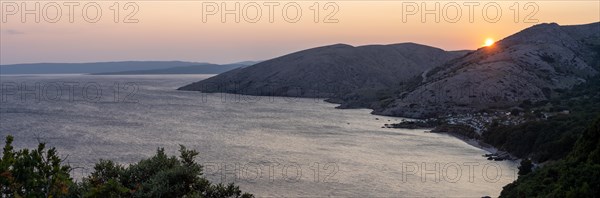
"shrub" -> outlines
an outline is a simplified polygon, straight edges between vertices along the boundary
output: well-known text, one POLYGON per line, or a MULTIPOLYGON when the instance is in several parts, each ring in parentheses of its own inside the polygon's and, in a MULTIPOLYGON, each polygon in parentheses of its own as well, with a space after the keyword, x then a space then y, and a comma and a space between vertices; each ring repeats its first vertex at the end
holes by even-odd
POLYGON ((45 150, 45 143, 40 143, 36 150, 23 149, 19 151, 14 151, 12 146, 13 136, 7 136, 0 164, 0 187, 1 197, 147 197, 236 197, 251 198, 252 194, 244 193, 232 183, 227 185, 219 184, 213 184, 202 176, 202 166, 193 160, 199 153, 194 150, 189 150, 180 145, 180 157, 166 155, 163 148, 159 148, 154 156, 125 167, 109 160, 101 160, 95 164, 93 172, 81 182, 74 182, 68 173, 72 170, 69 166, 63 165, 55 148, 45 150))

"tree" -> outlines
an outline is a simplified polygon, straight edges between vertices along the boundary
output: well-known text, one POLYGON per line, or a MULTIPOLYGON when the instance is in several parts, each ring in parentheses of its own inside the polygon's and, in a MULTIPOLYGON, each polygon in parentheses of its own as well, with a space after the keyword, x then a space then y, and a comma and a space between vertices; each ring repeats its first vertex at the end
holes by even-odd
POLYGON ((84 187, 89 189, 85 195, 87 197, 186 197, 252 197, 252 195, 246 193, 242 194, 238 187, 232 184, 225 185, 221 184, 213 184, 202 177, 202 166, 195 162, 194 159, 199 153, 194 150, 189 150, 180 144, 180 154, 179 158, 172 156, 170 157, 166 155, 163 148, 159 148, 154 156, 148 159, 142 160, 125 168, 111 161, 103 160, 96 164, 94 172, 84 180, 84 187))
POLYGON ((203 197, 210 198, 214 197, 249 198, 254 196, 243 192, 232 183, 227 185, 219 184, 213 184, 202 176, 202 166, 194 161, 195 157, 199 155, 199 152, 180 146, 180 157, 166 155, 163 148, 159 148, 154 156, 125 167, 109 160, 101 160, 95 164, 93 172, 81 182, 77 183, 73 181, 69 174, 71 168, 63 164, 55 148, 45 150, 45 143, 39 143, 38 148, 34 150, 23 149, 15 152, 12 147, 13 137, 7 135, 0 163, 0 197, 132 197, 203 197))
POLYGON ((142 160, 125 168, 111 161, 105 160, 101 160, 94 168, 94 172, 84 180, 83 186, 88 189, 85 195, 87 197, 153 197, 252 197, 251 194, 244 193, 236 186, 229 184, 227 186, 220 184, 215 185, 202 177, 202 166, 195 162, 194 159, 199 153, 194 150, 188 150, 184 146, 180 146, 179 152, 180 154, 179 158, 172 156, 166 156, 164 148, 159 148, 154 156, 150 158, 142 160))
POLYGON ((62 165, 62 161, 58 156, 57 152, 55 148, 45 150, 45 143, 39 143, 38 148, 34 150, 24 149, 15 152, 12 147, 13 137, 7 135, 0 164, 0 182, 2 195, 9 197, 60 197, 68 195, 68 189, 74 184, 69 174, 70 166, 62 165))
POLYGON ((520 176, 523 175, 525 175, 531 172, 533 167, 533 164, 531 160, 529 159, 524 159, 522 160, 521 160, 518 173, 520 176))
POLYGON ((600 192, 600 152, 600 117, 591 126, 587 128, 579 138, 574 148, 567 157, 550 164, 544 166, 531 173, 521 176, 514 182, 505 186, 502 191, 500 197, 596 197, 600 192))

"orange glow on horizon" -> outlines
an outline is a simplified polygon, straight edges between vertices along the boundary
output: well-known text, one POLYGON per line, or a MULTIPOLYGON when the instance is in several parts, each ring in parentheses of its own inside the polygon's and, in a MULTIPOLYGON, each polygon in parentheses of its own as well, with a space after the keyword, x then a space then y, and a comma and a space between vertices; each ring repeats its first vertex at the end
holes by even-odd
MULTIPOLYGON (((242 8, 253 5, 251 1, 214 1, 222 12, 224 6, 233 9, 236 3, 240 3, 237 15, 220 12, 205 16, 203 1, 133 1, 140 9, 131 18, 138 19, 138 23, 125 23, 126 16, 134 9, 123 10, 119 16, 115 15, 113 2, 97 1, 102 10, 102 16, 97 23, 89 23, 83 16, 85 1, 74 1, 83 5, 77 6, 71 23, 68 8, 60 3, 63 17, 56 23, 47 22, 47 18, 57 15, 51 6, 48 16, 28 14, 22 17, 23 4, 17 3, 19 13, 6 15, 6 21, 0 25, 0 64, 36 63, 43 62, 95 62, 129 60, 175 60, 218 63, 222 64, 250 60, 265 60, 306 49, 339 43, 349 44, 355 46, 412 42, 439 48, 449 51, 460 50, 472 50, 482 47, 489 47, 486 43, 487 38, 497 41, 537 24, 555 22, 561 25, 587 24, 600 21, 599 15, 600 1, 583 1, 576 3, 568 1, 533 1, 540 9, 535 15, 524 17, 532 10, 524 10, 524 3, 519 4, 521 15, 516 15, 515 1, 497 1, 502 11, 498 21, 490 22, 488 18, 496 16, 491 8, 489 16, 483 14, 487 1, 473 1, 481 4, 475 7, 472 14, 461 2, 459 12, 452 7, 455 3, 426 1, 415 3, 418 7, 416 14, 408 15, 402 11, 405 1, 330 1, 339 7, 338 12, 321 2, 316 6, 317 1, 298 1, 302 11, 300 21, 290 23, 283 15, 285 4, 294 2, 281 1, 272 13, 263 3, 258 3, 263 12, 258 22, 252 22, 257 12, 253 7, 242 8), (435 14, 424 14, 424 8, 436 8, 436 3, 440 3, 435 14), (331 23, 323 21, 330 17, 338 20, 331 23), (523 22, 529 18, 536 19, 536 23, 523 22), (40 17, 41 21, 36 24, 35 17, 40 17), (450 7, 447 13, 443 6, 450 7)), ((50 1, 40 1, 39 12, 44 13, 43 5, 53 5, 50 1)), ((24 1, 29 8, 35 8, 35 1, 24 1)), ((296 12, 291 8, 289 17, 294 17, 296 12)), ((93 18, 95 13, 92 8, 89 13, 93 18)), ((123 8, 124 2, 117 7, 123 8)))
POLYGON ((486 47, 492 46, 495 42, 492 38, 487 38, 485 41, 483 46, 486 47))

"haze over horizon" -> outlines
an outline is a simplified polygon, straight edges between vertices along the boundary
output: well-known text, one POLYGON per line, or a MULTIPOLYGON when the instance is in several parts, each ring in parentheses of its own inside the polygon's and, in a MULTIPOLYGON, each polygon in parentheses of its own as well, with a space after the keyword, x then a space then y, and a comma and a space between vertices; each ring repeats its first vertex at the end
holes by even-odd
POLYGON ((400 1, 386 1, 372 5, 367 1, 335 1, 331 4, 319 1, 308 1, 261 2, 251 5, 246 1, 239 1, 239 15, 227 14, 223 18, 220 12, 211 12, 212 5, 221 10, 234 8, 236 1, 215 1, 208 5, 200 1, 171 2, 161 1, 136 1, 135 6, 120 2, 119 18, 115 21, 114 2, 97 2, 102 13, 96 22, 88 22, 96 16, 90 10, 86 19, 81 11, 87 4, 83 2, 74 7, 73 24, 69 20, 68 7, 59 3, 63 15, 54 23, 57 8, 40 4, 40 23, 36 22, 36 14, 26 14, 24 20, 19 12, 13 12, 14 4, 22 11, 24 4, 27 9, 33 9, 34 4, 18 3, 2 2, 2 25, 0 29, 0 64, 41 63, 71 63, 125 61, 181 61, 208 62, 220 64, 251 60, 266 60, 292 52, 325 45, 340 43, 354 45, 387 44, 412 42, 449 50, 478 49, 489 37, 496 41, 535 24, 556 22, 561 25, 587 24, 600 21, 600 1, 580 1, 575 4, 568 1, 535 1, 530 2, 508 1, 483 1, 453 2, 439 1, 438 15, 420 13, 426 9, 434 9, 436 2, 426 1, 407 2, 415 4, 407 5, 400 1), (297 15, 292 6, 285 19, 282 9, 289 3, 296 3, 300 8, 301 17, 296 21, 289 21, 297 15), (484 6, 492 3, 497 4, 501 10, 498 21, 490 20, 498 16, 492 5, 487 17, 482 15, 484 6), (268 6, 264 3, 273 3, 273 14, 270 19, 268 6), (472 23, 467 4, 473 4, 472 23), (262 14, 257 17, 255 4, 261 7, 262 14), (318 2, 319 14, 315 15, 314 3, 318 2), (457 5, 462 13, 457 15, 457 5), (412 10, 415 5, 418 11, 412 10))
POLYGON ((484 0, 480 1, 420 0, 301 0, 267 1, 233 0, 206 1, 200 0, 100 0, 96 1, 0 0, 0 138, 4 139, 0 156, 0 197, 204 197, 209 198, 310 197, 595 197, 600 194, 600 18, 600 0, 484 0))

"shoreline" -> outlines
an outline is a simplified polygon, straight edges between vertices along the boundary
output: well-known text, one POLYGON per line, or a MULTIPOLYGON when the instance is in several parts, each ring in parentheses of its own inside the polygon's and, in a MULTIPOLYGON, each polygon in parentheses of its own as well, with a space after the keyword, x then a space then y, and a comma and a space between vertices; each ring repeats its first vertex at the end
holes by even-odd
POLYGON ((456 138, 472 146, 480 149, 490 153, 496 153, 500 150, 499 149, 480 140, 466 137, 457 133, 451 132, 431 132, 431 130, 425 132, 430 133, 432 133, 445 134, 452 137, 456 138))
MULTIPOLYGON (((486 154, 497 154, 501 153, 506 154, 507 157, 503 157, 503 159, 499 161, 505 161, 518 162, 522 159, 520 158, 515 156, 510 153, 505 151, 501 151, 501 150, 491 145, 486 143, 481 140, 473 138, 469 138, 458 133, 454 132, 431 132, 431 130, 429 131, 425 131, 429 133, 434 133, 445 134, 452 137, 456 138, 472 146, 485 151, 489 153, 486 154)), ((484 156, 480 156, 486 158, 488 158, 484 156)))

